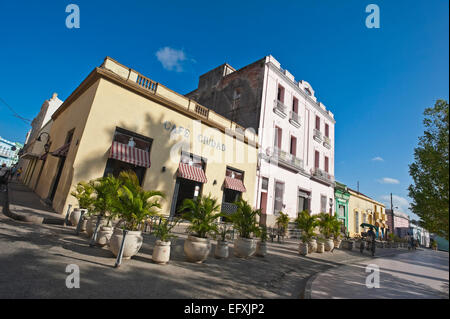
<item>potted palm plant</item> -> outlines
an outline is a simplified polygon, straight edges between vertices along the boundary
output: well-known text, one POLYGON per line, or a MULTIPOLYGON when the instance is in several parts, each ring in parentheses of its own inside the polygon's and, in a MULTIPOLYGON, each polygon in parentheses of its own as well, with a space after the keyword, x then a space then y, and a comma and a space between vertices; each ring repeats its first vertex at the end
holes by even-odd
POLYGON ((228 258, 229 254, 229 249, 228 242, 229 236, 231 232, 231 226, 226 223, 223 223, 223 224, 219 226, 219 229, 216 237, 217 243, 215 250, 215 254, 214 254, 216 258, 228 258))
POLYGON ((317 216, 311 216, 307 210, 303 210, 305 211, 300 212, 295 221, 296 226, 301 232, 301 242, 299 245, 299 253, 302 255, 306 255, 310 252, 314 252, 317 248, 317 244, 315 240, 313 244, 311 244, 312 240, 315 235, 315 229, 317 226, 317 216))
MULTIPOLYGON (((121 185, 121 180, 109 174, 108 176, 97 179, 90 183, 95 193, 95 198, 92 204, 93 210, 97 215, 96 217, 95 226, 92 235, 98 245, 103 246, 107 245, 113 233, 112 221, 117 215, 117 211, 114 203, 117 199, 118 191, 121 185)), ((89 227, 89 232, 91 232, 93 228, 89 227)))
POLYGON ((249 205, 247 201, 241 199, 235 202, 237 209, 234 213, 230 215, 233 225, 239 234, 239 237, 235 240, 234 247, 234 253, 237 257, 246 258, 251 256, 255 254, 256 250, 256 242, 253 235, 258 233, 259 229, 257 221, 257 216, 260 216, 260 210, 255 210, 249 205))
POLYGON ((256 256, 263 257, 265 257, 267 253, 267 242, 268 236, 267 227, 265 226, 261 226, 258 233, 260 241, 257 242, 256 251, 256 256))
POLYGON ((324 246, 325 251, 331 251, 334 247, 334 242, 332 238, 334 223, 335 219, 337 221, 336 217, 326 213, 321 213, 319 216, 319 227, 322 237, 320 241, 324 243, 325 247, 324 246))
POLYGON ((156 216, 161 207, 159 199, 164 198, 164 194, 159 191, 146 191, 139 185, 139 181, 135 173, 131 171, 120 172, 119 177, 121 185, 117 193, 117 197, 112 203, 117 214, 122 220, 121 227, 116 227, 111 237, 109 246, 114 255, 118 255, 125 231, 126 235, 123 248, 123 259, 129 259, 138 252, 142 245, 143 239, 140 227, 143 222, 152 216, 156 216))
POLYGON ((179 223, 179 219, 175 219, 172 221, 168 218, 161 217, 160 223, 154 226, 154 234, 157 239, 153 251, 152 256, 152 260, 156 263, 161 264, 165 264, 169 262, 170 258, 171 243, 170 239, 177 237, 171 233, 172 229, 179 223))
POLYGON ((218 227, 216 221, 221 215, 219 211, 220 207, 216 198, 212 198, 211 195, 206 196, 200 196, 195 199, 185 199, 179 209, 182 214, 182 218, 189 221, 191 225, 186 229, 189 233, 188 237, 185 241, 184 246, 184 251, 187 258, 190 262, 201 263, 208 258, 211 248, 211 244, 208 236, 218 232, 218 227))
POLYGON ((284 213, 280 211, 278 216, 276 219, 277 228, 278 228, 280 236, 285 237, 287 234, 288 227, 290 219, 289 220, 289 215, 284 213))
POLYGON ((80 208, 75 208, 71 213, 69 219, 72 226, 77 226, 81 216, 82 211, 84 210, 84 215, 89 210, 93 201, 93 189, 89 183, 83 182, 79 182, 76 187, 74 191, 70 194, 77 199, 80 208))

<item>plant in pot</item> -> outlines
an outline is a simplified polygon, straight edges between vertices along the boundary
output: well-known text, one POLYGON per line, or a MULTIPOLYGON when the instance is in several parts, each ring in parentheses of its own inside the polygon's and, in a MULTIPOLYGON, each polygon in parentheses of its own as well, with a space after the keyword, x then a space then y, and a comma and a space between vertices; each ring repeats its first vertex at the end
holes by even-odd
POLYGON ((257 233, 258 237, 259 237, 260 241, 257 242, 256 249, 256 256, 263 257, 265 257, 267 253, 267 242, 268 236, 267 227, 264 225, 260 227, 257 233))
POLYGON ((325 246, 325 251, 329 251, 333 250, 334 246, 334 242, 332 238, 333 232, 333 230, 335 226, 335 222, 339 222, 336 217, 337 216, 331 216, 330 214, 326 213, 320 213, 319 216, 319 228, 322 236, 322 240, 325 246))
POLYGON ((217 203, 217 199, 209 196, 200 196, 195 199, 185 199, 178 211, 182 214, 182 218, 190 222, 190 225, 187 230, 189 234, 184 243, 184 251, 187 258, 190 262, 201 263, 207 259, 211 249, 211 245, 209 235, 217 233, 218 229, 216 221, 221 215, 219 211, 221 206, 217 203))
MULTIPOLYGON (((97 179, 91 182, 91 185, 94 191, 95 196, 92 204, 93 210, 96 214, 96 218, 93 231, 92 238, 94 242, 101 246, 104 246, 108 244, 113 233, 112 220, 116 217, 118 212, 116 208, 115 201, 117 201, 119 189, 122 183, 120 179, 110 175, 97 179)), ((89 227, 89 228, 91 232, 91 227, 89 227)))
POLYGON ((112 203, 114 209, 122 220, 120 228, 116 227, 111 237, 109 247, 116 257, 119 253, 124 234, 126 234, 123 249, 123 258, 128 259, 137 254, 142 245, 143 240, 142 233, 140 226, 143 222, 152 216, 158 215, 158 211, 161 207, 159 200, 165 196, 161 191, 147 191, 142 188, 136 175, 133 171, 125 171, 120 173, 119 178, 121 185, 117 193, 117 197, 112 203))
POLYGON ((88 183, 84 182, 79 182, 74 190, 70 194, 77 199, 80 208, 75 208, 71 213, 69 219, 72 226, 77 226, 81 216, 83 210, 85 215, 91 207, 91 205, 94 199, 93 196, 93 190, 92 186, 88 183))
POLYGON ((218 232, 216 235, 217 244, 215 250, 215 254, 214 254, 216 258, 228 258, 229 254, 228 238, 229 239, 230 238, 230 234, 232 230, 230 225, 226 223, 222 223, 218 228, 218 232))
POLYGON ((322 235, 320 235, 317 239, 317 247, 316 252, 319 253, 324 253, 325 251, 325 243, 327 240, 327 238, 322 235))
POLYGON ((332 233, 333 237, 334 247, 339 249, 341 247, 342 239, 341 226, 342 226, 336 215, 334 215, 333 217, 332 215, 331 225, 332 233))
POLYGON ((260 216, 261 212, 252 208, 248 202, 242 199, 235 202, 237 209, 234 213, 230 215, 233 225, 240 236, 235 240, 234 245, 234 253, 236 257, 246 258, 254 255, 256 251, 256 242, 254 238, 254 234, 258 234, 259 230, 259 226, 257 220, 257 216, 260 216))
POLYGON ((170 258, 171 243, 170 239, 178 237, 170 233, 172 229, 178 224, 180 220, 178 219, 171 220, 168 218, 161 217, 160 223, 156 224, 154 227, 154 234, 157 239, 153 251, 152 256, 152 260, 156 263, 161 264, 165 264, 169 262, 170 258))
POLYGON ((301 242, 299 245, 299 253, 302 255, 306 255, 310 252, 316 251, 317 247, 317 241, 312 238, 316 235, 315 230, 318 224, 317 220, 317 216, 311 215, 308 210, 303 210, 305 211, 300 212, 295 221, 296 226, 301 232, 301 242))
POLYGON ((280 211, 278 216, 276 219, 276 223, 280 236, 285 237, 287 234, 288 227, 290 219, 288 214, 286 214, 280 211))

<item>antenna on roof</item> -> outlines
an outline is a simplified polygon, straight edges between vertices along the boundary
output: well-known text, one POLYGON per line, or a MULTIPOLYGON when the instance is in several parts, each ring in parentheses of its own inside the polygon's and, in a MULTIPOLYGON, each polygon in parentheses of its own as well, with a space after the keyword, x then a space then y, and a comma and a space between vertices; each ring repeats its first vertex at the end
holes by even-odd
POLYGON ((357 181, 357 191, 359 194, 359 181, 357 181))

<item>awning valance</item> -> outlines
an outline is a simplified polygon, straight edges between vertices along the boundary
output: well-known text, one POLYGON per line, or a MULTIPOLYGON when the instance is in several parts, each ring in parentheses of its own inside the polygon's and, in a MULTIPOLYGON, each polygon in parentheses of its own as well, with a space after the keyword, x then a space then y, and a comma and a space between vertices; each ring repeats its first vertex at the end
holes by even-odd
POLYGON ((226 176, 225 179, 224 187, 230 189, 241 192, 246 192, 246 189, 242 181, 238 179, 233 178, 229 176, 226 176))
POLYGON ((66 143, 61 147, 51 153, 53 156, 60 157, 66 157, 70 147, 70 143, 66 143))
POLYGON ((202 168, 196 167, 195 166, 183 163, 180 163, 179 166, 178 173, 178 177, 191 180, 202 183, 206 183, 207 179, 205 173, 202 168))
POLYGON ((111 147, 110 155, 109 157, 120 161, 136 165, 137 166, 145 167, 149 168, 151 165, 149 152, 138 148, 129 146, 125 144, 114 141, 111 147))
POLYGON ((46 159, 48 155, 48 153, 46 153, 42 154, 39 158, 41 160, 46 160, 46 159))

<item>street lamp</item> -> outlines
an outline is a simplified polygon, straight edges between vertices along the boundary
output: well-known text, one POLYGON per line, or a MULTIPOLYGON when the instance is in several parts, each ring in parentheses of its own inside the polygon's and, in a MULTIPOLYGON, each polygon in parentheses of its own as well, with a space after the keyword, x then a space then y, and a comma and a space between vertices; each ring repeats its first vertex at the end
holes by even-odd
POLYGON ((50 144, 49 143, 50 137, 49 133, 45 132, 43 132, 38 136, 37 141, 42 142, 41 136, 44 134, 47 134, 47 141, 44 146, 44 149, 46 153, 48 153, 50 148, 50 144))

